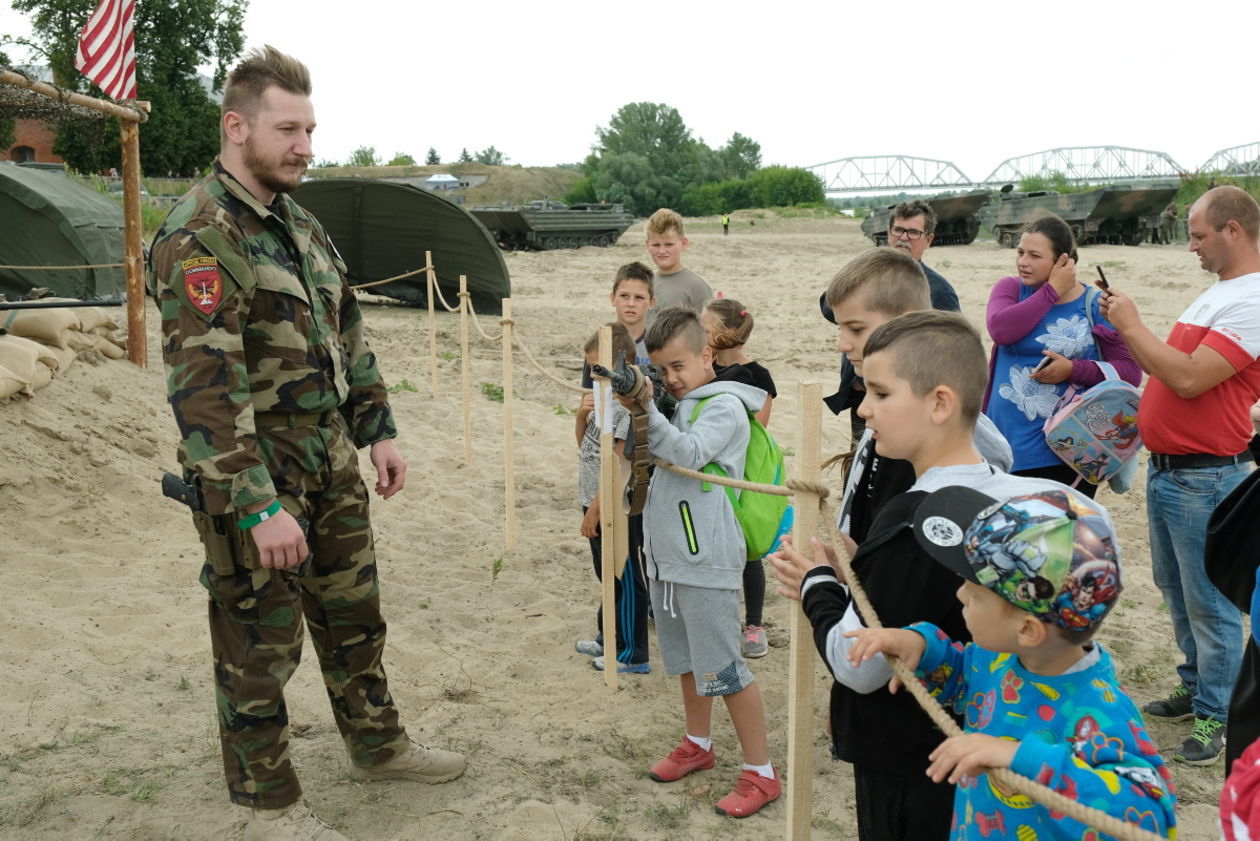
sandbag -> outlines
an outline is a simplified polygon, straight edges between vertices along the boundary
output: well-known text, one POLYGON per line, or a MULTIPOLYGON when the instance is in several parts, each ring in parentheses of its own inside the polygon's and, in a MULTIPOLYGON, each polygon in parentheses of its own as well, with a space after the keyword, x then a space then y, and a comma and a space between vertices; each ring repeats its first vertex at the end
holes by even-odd
POLYGON ((32 393, 49 385, 54 375, 54 370, 44 365, 40 364, 36 365, 34 374, 29 385, 30 391, 32 393))
MULTIPOLYGON (((44 348, 53 359, 52 368, 52 372, 54 376, 59 376, 74 362, 78 355, 78 351, 72 348, 46 347, 44 348)), ((95 348, 94 342, 91 349, 95 348)))
POLYGON ((73 308, 80 320, 80 329, 86 333, 93 333, 100 329, 114 330, 119 326, 115 321, 110 308, 98 307, 73 308))
POLYGON ((99 335, 96 338, 96 344, 95 349, 109 359, 121 359, 126 356, 126 352, 125 348, 107 336, 99 335))
POLYGON ((67 331, 80 329, 80 320, 74 309, 15 309, 0 313, 0 327, 11 335, 33 339, 48 345, 63 348, 67 347, 67 331))
POLYGON ((56 369, 59 361, 49 348, 39 342, 13 335, 0 336, 0 365, 21 380, 27 387, 37 374, 37 366, 56 369))
POLYGON ((14 374, 4 367, 0 367, 0 402, 5 402, 20 393, 27 392, 28 386, 14 374))
POLYGON ((93 349, 95 349, 98 337, 94 334, 85 332, 80 330, 69 330, 65 332, 66 342, 66 347, 78 353, 93 349))

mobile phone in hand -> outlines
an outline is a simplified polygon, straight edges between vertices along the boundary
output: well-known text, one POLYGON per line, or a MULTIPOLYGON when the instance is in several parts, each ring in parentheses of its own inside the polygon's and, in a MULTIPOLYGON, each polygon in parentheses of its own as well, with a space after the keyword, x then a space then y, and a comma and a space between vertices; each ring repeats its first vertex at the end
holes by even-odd
POLYGON ((1096 266, 1099 277, 1095 284, 1102 290, 1105 291, 1109 291, 1109 285, 1103 269, 1101 265, 1096 266))
POLYGON ((1038 373, 1048 366, 1053 360, 1051 356, 1046 356, 1034 367, 1031 373, 1034 375, 1038 373))

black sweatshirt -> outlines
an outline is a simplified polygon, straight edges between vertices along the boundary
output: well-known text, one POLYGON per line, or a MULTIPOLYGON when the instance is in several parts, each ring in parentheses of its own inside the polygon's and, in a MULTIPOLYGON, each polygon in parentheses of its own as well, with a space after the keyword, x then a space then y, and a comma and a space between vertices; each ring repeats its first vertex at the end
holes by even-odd
MULTIPOLYGON (((918 621, 931 621, 956 641, 971 641, 955 593, 963 580, 920 551, 912 529, 914 511, 925 492, 905 492, 893 498, 877 513, 868 538, 860 546, 851 566, 885 628, 900 628, 918 621)), ((929 765, 928 755, 944 738, 908 691, 890 694, 886 686, 863 695, 837 682, 832 684, 830 712, 835 757, 876 770, 922 774, 929 765)), ((829 636, 852 602, 848 591, 837 583, 821 582, 810 587, 803 599, 803 608, 813 627, 816 646, 827 663, 829 636)), ((831 567, 818 567, 807 574, 806 581, 821 576, 836 581, 831 567)))

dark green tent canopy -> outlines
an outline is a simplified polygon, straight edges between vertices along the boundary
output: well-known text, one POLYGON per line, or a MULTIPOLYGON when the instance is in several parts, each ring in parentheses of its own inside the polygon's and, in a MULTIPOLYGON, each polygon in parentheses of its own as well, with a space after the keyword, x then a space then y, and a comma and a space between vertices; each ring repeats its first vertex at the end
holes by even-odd
MULTIPOLYGON (((441 294, 452 306, 456 306, 460 275, 466 275, 474 309, 479 313, 501 313, 501 299, 510 296, 510 278, 499 247, 484 226, 463 209, 430 192, 406 184, 360 179, 319 179, 303 182, 292 197, 322 223, 348 268, 350 283, 358 284, 381 280, 425 267, 425 252, 430 250, 441 294)), ((424 273, 367 290, 413 303, 427 305, 427 287, 424 273)))
MULTIPOLYGON (((118 203, 62 174, 9 164, 0 164, 0 266, 67 266, 121 264, 124 260, 124 215, 118 203)), ((48 287, 58 296, 82 299, 122 297, 125 291, 124 269, 120 268, 41 271, 0 268, 0 292, 12 297, 25 297, 32 287, 48 287)))

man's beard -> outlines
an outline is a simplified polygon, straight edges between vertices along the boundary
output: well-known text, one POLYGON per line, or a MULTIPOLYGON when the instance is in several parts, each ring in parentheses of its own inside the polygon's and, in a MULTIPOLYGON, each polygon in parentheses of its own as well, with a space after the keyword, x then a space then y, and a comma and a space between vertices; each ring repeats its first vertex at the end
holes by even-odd
POLYGON ((243 156, 243 163, 253 177, 265 188, 275 193, 288 193, 294 191, 300 184, 301 175, 306 171, 306 161, 302 160, 302 168, 298 175, 291 180, 281 178, 274 170, 278 169, 278 165, 274 166, 258 154, 252 142, 248 140, 244 143, 243 156))

